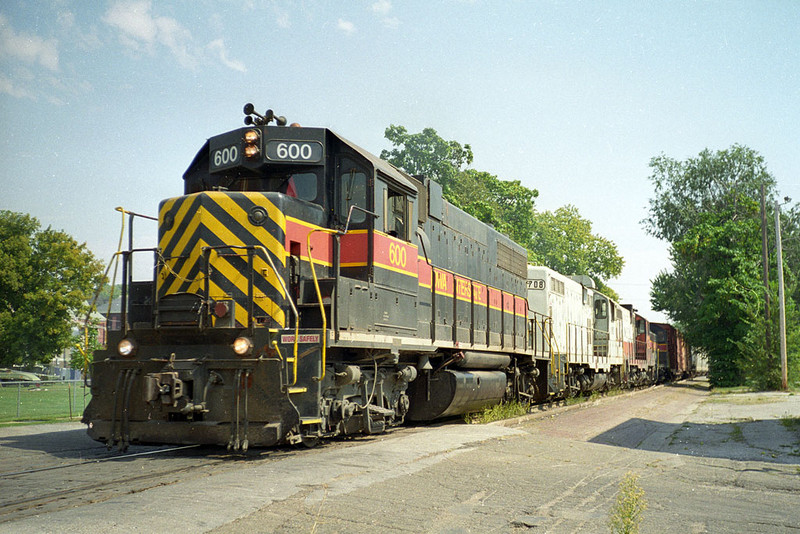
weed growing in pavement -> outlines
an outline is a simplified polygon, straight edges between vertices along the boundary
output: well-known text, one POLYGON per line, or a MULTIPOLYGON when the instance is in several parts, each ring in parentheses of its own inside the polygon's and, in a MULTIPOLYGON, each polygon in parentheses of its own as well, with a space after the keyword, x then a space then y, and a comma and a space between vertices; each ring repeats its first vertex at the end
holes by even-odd
POLYGON ((517 417, 528 413, 530 405, 526 403, 521 403, 517 401, 511 401, 491 406, 485 409, 481 412, 466 414, 464 417, 465 422, 472 424, 476 423, 481 424, 489 423, 495 421, 517 417))
POLYGON ((756 405, 782 402, 782 398, 778 396, 750 395, 713 395, 704 401, 712 404, 725 403, 723 404, 746 405, 756 405))
POLYGON ((569 406, 579 404, 586 402, 592 402, 604 397, 605 396, 613 396, 618 395, 622 393, 622 391, 618 389, 615 389, 604 392, 597 391, 593 391, 587 396, 583 394, 579 394, 573 397, 569 397, 565 399, 565 404, 569 406))
POLYGON ((745 441, 743 433, 741 426, 737 424, 733 424, 730 432, 730 436, 733 441, 739 442, 743 442, 745 441))
POLYGON ((644 490, 638 484, 638 474, 629 471, 620 483, 615 503, 610 512, 608 524, 612 534, 638 534, 640 525, 643 519, 643 513, 648 508, 644 490))
POLYGON ((800 417, 791 416, 787 414, 787 415, 782 416, 780 420, 782 425, 788 430, 793 431, 800 430, 800 417))
POLYGON ((712 395, 725 394, 745 393, 752 392, 752 389, 746 386, 734 386, 732 387, 713 387, 711 390, 712 395))

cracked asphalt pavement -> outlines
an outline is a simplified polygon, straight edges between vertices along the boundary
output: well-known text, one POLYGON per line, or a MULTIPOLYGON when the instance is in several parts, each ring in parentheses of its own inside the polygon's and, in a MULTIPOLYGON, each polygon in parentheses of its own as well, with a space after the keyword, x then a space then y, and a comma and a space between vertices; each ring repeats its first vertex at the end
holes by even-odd
POLYGON ((126 532, 137 531, 237 533, 242 532, 421 532, 444 533, 479 532, 608 532, 607 522, 621 481, 629 472, 636 473, 647 503, 641 531, 681 533, 800 532, 800 396, 784 393, 711 394, 703 378, 536 413, 509 421, 487 425, 450 424, 406 429, 398 433, 364 439, 343 446, 325 445, 309 454, 295 455, 172 484, 3 525, 15 532, 126 532))

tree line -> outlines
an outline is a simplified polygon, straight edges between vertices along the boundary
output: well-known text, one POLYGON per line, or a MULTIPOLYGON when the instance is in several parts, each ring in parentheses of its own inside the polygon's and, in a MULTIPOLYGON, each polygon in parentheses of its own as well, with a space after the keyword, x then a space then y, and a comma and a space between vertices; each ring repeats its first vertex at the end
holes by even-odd
MULTIPOLYGON (((734 145, 728 149, 716 151, 704 150, 698 156, 679 161, 662 154, 652 159, 650 180, 654 188, 648 217, 643 221, 646 232, 669 243, 671 269, 662 271, 653 281, 651 296, 654 309, 663 311, 672 318, 692 346, 708 354, 710 382, 717 386, 747 385, 756 389, 778 389, 781 384, 779 356, 776 235, 775 230, 775 201, 778 197, 776 180, 769 172, 762 156, 746 146, 734 145), (768 287, 763 286, 761 192, 763 187, 765 199, 767 240, 771 251, 767 259, 768 287), (770 318, 767 322, 767 298, 770 304, 770 318)), ((800 260, 800 212, 796 204, 780 210, 780 225, 783 238, 783 267, 786 290, 786 321, 789 383, 800 380, 800 320, 796 306, 800 293, 797 277, 800 260)))
POLYGON ((625 262, 613 242, 592 232, 592 222, 580 216, 576 207, 568 204, 553 211, 536 211, 535 202, 539 191, 524 186, 519 179, 505 180, 488 172, 465 168, 474 160, 471 145, 442 139, 433 128, 427 128, 418 133, 409 133, 404 126, 390 125, 384 135, 394 146, 381 152, 381 157, 410 174, 427 176, 442 185, 443 195, 452 204, 507 235, 527 249, 529 263, 547 266, 567 275, 587 275, 593 278, 601 291, 618 300, 620 296, 605 283, 620 274, 625 262))

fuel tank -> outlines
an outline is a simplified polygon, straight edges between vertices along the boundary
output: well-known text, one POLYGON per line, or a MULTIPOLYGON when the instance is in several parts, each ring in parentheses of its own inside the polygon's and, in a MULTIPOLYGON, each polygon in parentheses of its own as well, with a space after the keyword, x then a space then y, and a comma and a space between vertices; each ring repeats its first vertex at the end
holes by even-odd
POLYGON ((477 411, 501 401, 506 391, 507 379, 503 371, 468 371, 442 370, 435 373, 425 373, 409 385, 408 393, 410 401, 410 408, 406 416, 407 420, 422 421, 477 411))
POLYGON ((465 351, 461 353, 462 358, 452 364, 456 367, 462 369, 469 369, 494 370, 505 369, 509 367, 511 360, 509 354, 490 353, 486 353, 471 351, 465 351))

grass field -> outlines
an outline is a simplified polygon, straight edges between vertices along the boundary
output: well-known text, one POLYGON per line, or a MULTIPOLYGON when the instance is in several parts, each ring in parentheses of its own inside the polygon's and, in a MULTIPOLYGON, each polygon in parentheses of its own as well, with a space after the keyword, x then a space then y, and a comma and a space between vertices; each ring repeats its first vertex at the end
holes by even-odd
POLYGON ((0 389, 0 423, 5 423, 80 419, 84 408, 90 399, 90 391, 88 387, 84 388, 83 381, 58 381, 54 382, 42 382, 38 386, 20 385, 5 382, 0 389))

